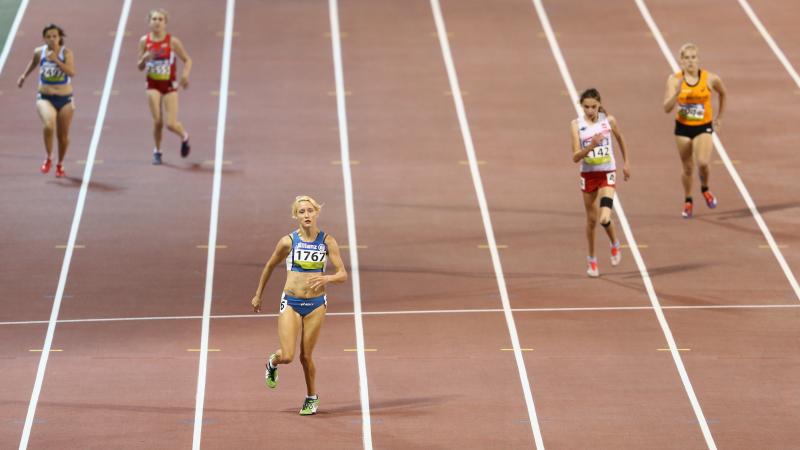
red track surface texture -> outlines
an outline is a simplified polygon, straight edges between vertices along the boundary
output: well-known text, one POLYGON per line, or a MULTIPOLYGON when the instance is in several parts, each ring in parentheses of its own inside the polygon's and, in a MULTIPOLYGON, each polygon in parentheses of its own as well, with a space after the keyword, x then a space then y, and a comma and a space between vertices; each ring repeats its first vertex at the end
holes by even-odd
MULTIPOLYGON (((605 258, 605 238, 598 229, 602 277, 598 281, 584 277, 584 216, 575 166, 570 162, 568 123, 576 115, 531 0, 440 0, 538 421, 532 425, 430 2, 424 0, 339 1, 367 379, 357 364, 353 285, 331 287, 329 312, 315 356, 322 409, 310 419, 296 415, 305 391, 300 364, 282 367, 280 389, 269 392, 262 383, 264 357, 278 345, 275 318, 284 274, 277 271, 265 294, 265 315, 250 315, 249 303, 263 264, 279 238, 294 226, 287 207, 295 195, 308 194, 325 203, 320 222, 323 229, 348 246, 330 19, 327 1, 236 2, 203 421, 195 423, 226 2, 134 0, 27 448, 107 449, 189 448, 202 423, 201 448, 534 448, 538 443, 552 449, 800 448, 800 302, 726 168, 715 152, 711 184, 721 206, 712 211, 698 203, 695 219, 681 220, 680 165, 672 135, 672 119, 660 107, 669 67, 633 0, 543 2, 576 88, 598 87, 608 110, 617 117, 630 147, 633 177, 619 186, 620 198, 713 442, 705 439, 639 270, 627 248, 621 266, 612 269, 605 258), (189 90, 180 92, 181 120, 192 135, 193 151, 187 160, 178 157, 178 140, 165 132, 165 165, 150 166, 150 122, 142 74, 134 68, 138 40, 149 8, 164 7, 171 13, 170 30, 184 42, 195 62, 189 90), (358 383, 367 382, 370 408, 367 420, 358 383), (533 429, 541 429, 543 442, 535 442, 533 429)), ((0 78, 0 448, 17 448, 24 429, 113 43, 123 1, 85 0, 81 2, 31 1, 0 78), (76 52, 75 98, 77 107, 66 166, 69 177, 60 181, 37 173, 42 154, 40 125, 33 106, 33 78, 22 91, 13 82, 40 41, 38 31, 49 21, 68 30, 67 45, 76 52)), ((800 274, 796 86, 735 0, 648 0, 648 7, 673 52, 684 42, 698 43, 702 65, 722 76, 731 95, 721 139, 791 270, 800 274)), ((800 65, 798 6, 754 0, 750 3, 792 64, 800 65)))

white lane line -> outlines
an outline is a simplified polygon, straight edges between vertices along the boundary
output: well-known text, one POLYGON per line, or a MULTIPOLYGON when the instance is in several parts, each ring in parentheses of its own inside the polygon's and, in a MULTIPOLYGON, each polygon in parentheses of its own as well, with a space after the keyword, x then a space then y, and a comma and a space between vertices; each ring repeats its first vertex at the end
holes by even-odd
POLYGON ((359 375, 359 387, 362 416, 362 437, 364 450, 369 450, 373 449, 369 397, 361 303, 359 264, 358 257, 358 246, 356 230, 350 156, 348 126, 345 99, 346 95, 343 70, 338 4, 338 0, 329 0, 329 8, 332 50, 336 91, 336 97, 338 118, 343 180, 344 187, 349 249, 353 295, 354 319, 356 339, 357 359, 359 375))
POLYGON ((487 202, 478 166, 477 159, 460 87, 448 40, 446 28, 440 5, 438 0, 430 0, 432 10, 442 54, 459 123, 465 150, 468 158, 470 171, 479 206, 485 232, 509 334, 529 417, 532 432, 537 450, 544 450, 544 444, 533 398, 530 379, 527 372, 511 307, 505 279, 498 251, 487 202))
MULTIPOLYGON (((615 208, 621 225, 640 273, 654 311, 668 345, 672 357, 706 442, 709 449, 716 450, 716 445, 703 412, 692 386, 670 328, 667 322, 647 269, 621 203, 619 196, 615 194, 615 208)), ((574 84, 545 10, 540 0, 532 0, 538 15, 552 52, 556 61, 562 78, 569 92, 572 103, 578 116, 583 113, 578 103, 579 98, 574 84)))
POLYGON ((28 4, 28 0, 21 0, 17 13, 8 33, 2 52, 0 55, 0 74, 2 71, 9 55, 21 22, 28 4))
POLYGON ((776 43, 749 4, 747 0, 739 0, 740 5, 777 57, 796 84, 800 89, 800 77, 783 52, 776 43))
MULTIPOLYGON (((430 310, 369 311, 362 311, 361 314, 378 316, 387 315, 409 315, 491 313, 504 312, 503 308, 488 308, 486 309, 464 309, 430 310)), ((511 312, 588 312, 652 310, 653 306, 622 306, 618 307, 561 307, 539 308, 512 308, 511 312)), ((689 305, 661 306, 665 310, 703 310, 726 309, 789 309, 800 308, 800 303, 790 304, 765 304, 743 305, 689 305)), ((58 324, 97 323, 131 321, 178 320, 201 320, 204 316, 199 315, 195 316, 160 316, 138 317, 104 318, 70 319, 57 320, 58 324)), ((278 314, 267 313, 258 315, 248 314, 211 315, 209 319, 228 319, 277 317, 278 314)), ((39 321, 10 321, 0 322, 0 326, 7 325, 36 325, 49 324, 47 320, 39 321)), ((326 316, 353 316, 354 312, 328 312, 326 316)))
POLYGON ((225 135, 229 88, 230 61, 234 16, 235 0, 227 0, 226 9, 222 60, 221 67, 220 90, 216 134, 214 172, 210 216, 205 291, 201 331, 194 425, 193 439, 192 446, 193 450, 199 450, 201 442, 208 356, 208 345, 210 329, 210 318, 214 276, 215 257, 217 246, 217 236, 225 135))
MULTIPOLYGON (((717 134, 713 132, 712 139, 719 155, 760 229, 792 288, 797 299, 800 300, 800 285, 794 275, 761 215, 729 156, 717 134)), ((658 27, 643 0, 634 0, 651 31, 673 72, 679 71, 680 67, 670 51, 658 27)))
POLYGON ((114 44, 109 63, 102 95, 94 127, 82 180, 58 283, 44 344, 40 359, 23 431, 18 449, 23 450, 27 447, 48 360, 61 304, 82 216, 90 182, 95 159, 102 131, 120 52, 124 32, 127 22, 132 0, 125 0, 122 9, 117 28, 117 34, 114 40, 114 44))

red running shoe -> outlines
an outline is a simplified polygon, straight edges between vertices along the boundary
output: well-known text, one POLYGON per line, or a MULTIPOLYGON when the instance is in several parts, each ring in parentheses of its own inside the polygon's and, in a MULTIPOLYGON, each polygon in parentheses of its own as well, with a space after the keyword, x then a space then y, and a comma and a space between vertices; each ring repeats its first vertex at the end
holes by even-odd
POLYGON ((40 168, 41 173, 46 174, 50 171, 52 163, 52 160, 48 158, 43 163, 40 168))
POLYGON ((55 176, 58 178, 65 177, 65 172, 62 164, 58 164, 56 165, 55 176))
POLYGON ((693 211, 693 203, 691 202, 686 202, 683 209, 682 216, 683 218, 687 219, 692 217, 693 211))
POLYGON ((709 191, 705 191, 703 194, 704 197, 708 208, 713 209, 717 206, 717 200, 715 196, 709 191))

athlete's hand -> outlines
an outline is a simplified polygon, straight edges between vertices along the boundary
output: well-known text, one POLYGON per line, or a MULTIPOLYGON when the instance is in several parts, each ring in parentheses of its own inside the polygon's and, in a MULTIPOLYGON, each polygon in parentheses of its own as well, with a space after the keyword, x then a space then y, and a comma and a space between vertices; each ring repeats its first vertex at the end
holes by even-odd
POLYGON ((56 62, 57 58, 57 52, 53 50, 48 50, 46 56, 46 60, 52 62, 56 62))
POLYGON ((606 137, 601 133, 598 133, 593 136, 591 142, 592 147, 596 147, 600 145, 606 137))
POLYGON ((18 78, 17 83, 17 84, 20 89, 23 85, 25 80, 25 76, 23 75, 22 75, 18 78))
POLYGON ((141 59, 142 62, 146 62, 151 60, 154 56, 152 52, 148 51, 145 51, 141 59))
POLYGON ((328 283, 328 276, 323 275, 313 276, 313 277, 309 278, 308 282, 308 286, 313 290, 317 290, 321 289, 324 285, 328 283))
POLYGON ((627 162, 625 162, 623 166, 623 169, 624 181, 628 181, 630 177, 630 168, 627 162))
POLYGON ((188 89, 189 83, 188 77, 182 76, 181 77, 179 81, 179 85, 185 90, 186 89, 188 89))
POLYGON ((257 313, 261 312, 261 305, 262 301, 260 297, 255 295, 251 301, 251 305, 253 306, 253 311, 257 313))

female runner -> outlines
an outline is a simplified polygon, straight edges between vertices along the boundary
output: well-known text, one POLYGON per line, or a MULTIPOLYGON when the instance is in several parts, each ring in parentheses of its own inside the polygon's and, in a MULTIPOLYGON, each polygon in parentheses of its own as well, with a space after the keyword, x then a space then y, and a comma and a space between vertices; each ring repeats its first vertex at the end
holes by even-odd
POLYGON ((682 216, 687 219, 693 216, 692 176, 696 159, 702 194, 708 207, 712 209, 717 206, 717 199, 709 190, 709 164, 713 147, 712 133, 720 128, 726 100, 726 90, 719 76, 699 68, 698 47, 690 42, 682 46, 680 50, 681 71, 673 74, 668 78, 663 107, 668 114, 678 105, 675 126, 676 143, 683 167, 682 178, 685 200, 682 216), (713 117, 712 103, 712 90, 718 93, 719 109, 715 120, 713 117))
POLYGON ((599 219, 611 242, 611 263, 614 267, 621 262, 621 252, 614 225, 611 219, 616 180, 615 175, 616 168, 611 137, 612 132, 619 145, 624 162, 623 171, 625 182, 630 178, 630 172, 625 142, 614 117, 607 115, 602 106, 600 94, 596 89, 590 88, 581 94, 579 102, 583 110, 584 115, 573 120, 571 124, 573 163, 581 162, 581 187, 587 218, 586 232, 588 241, 587 274, 591 277, 599 277, 599 270, 594 250, 594 230, 599 219), (600 198, 598 211, 598 197, 600 198))
POLYGON ((74 56, 72 51, 64 47, 65 32, 56 24, 49 24, 43 30, 42 35, 46 44, 35 49, 32 58, 24 72, 17 80, 18 87, 22 87, 27 76, 38 66, 39 70, 39 85, 36 103, 37 111, 43 123, 43 134, 46 154, 46 158, 40 168, 41 172, 46 174, 51 170, 52 162, 53 133, 57 131, 58 147, 58 160, 55 172, 55 176, 60 178, 66 175, 63 167, 63 163, 69 143, 69 131, 75 108, 72 96, 73 91, 71 80, 75 75, 74 56))
POLYGON ((307 395, 299 415, 311 415, 316 413, 319 403, 315 382, 316 371, 312 356, 327 309, 325 285, 329 283, 344 283, 347 279, 347 273, 342 262, 336 240, 318 228, 317 221, 321 207, 315 200, 307 196, 297 196, 291 207, 292 217, 298 221, 300 228, 281 238, 262 272, 256 293, 251 302, 254 312, 260 312, 264 288, 274 268, 285 261, 287 274, 279 309, 278 328, 280 348, 269 356, 265 376, 267 387, 275 389, 278 379, 278 365, 291 363, 294 357, 298 334, 300 333, 300 359, 307 387, 307 395), (331 275, 323 275, 329 258, 336 272, 331 275))
POLYGON ((162 9, 154 9, 149 12, 148 17, 150 32, 140 38, 139 47, 138 70, 146 70, 147 78, 147 97, 154 124, 153 134, 155 143, 152 163, 159 166, 162 162, 161 144, 164 122, 162 115, 166 116, 166 128, 181 137, 181 156, 185 158, 190 153, 189 135, 177 118, 178 110, 178 93, 175 85, 176 75, 176 55, 183 61, 183 71, 177 84, 184 89, 188 89, 189 77, 192 66, 192 61, 180 40, 166 32, 168 13, 162 9))

